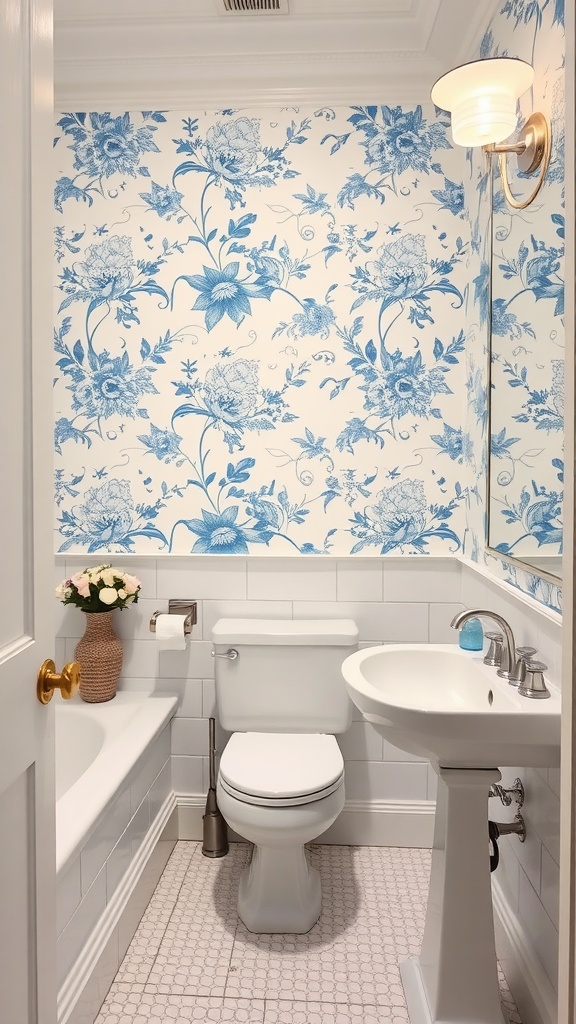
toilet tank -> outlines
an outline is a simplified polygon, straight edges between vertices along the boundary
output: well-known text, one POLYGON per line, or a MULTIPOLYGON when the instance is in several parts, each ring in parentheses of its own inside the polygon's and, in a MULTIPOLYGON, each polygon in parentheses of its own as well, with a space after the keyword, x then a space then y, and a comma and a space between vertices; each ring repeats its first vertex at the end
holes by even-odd
POLYGON ((227 731, 253 731, 342 733, 349 728, 352 717, 352 705, 347 693, 341 670, 342 661, 358 647, 358 629, 355 622, 349 619, 319 620, 277 620, 224 618, 217 621, 212 630, 212 638, 215 655, 216 701, 220 723, 227 731), (218 657, 231 648, 239 652, 235 660, 218 657))

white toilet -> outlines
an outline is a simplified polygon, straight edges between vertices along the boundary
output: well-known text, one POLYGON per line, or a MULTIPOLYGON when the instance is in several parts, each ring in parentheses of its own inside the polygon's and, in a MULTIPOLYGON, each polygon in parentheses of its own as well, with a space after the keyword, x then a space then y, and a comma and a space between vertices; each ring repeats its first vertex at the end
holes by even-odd
POLYGON ((341 672, 342 661, 357 647, 358 631, 353 620, 276 620, 220 619, 212 630, 216 671, 217 711, 222 728, 233 733, 221 757, 216 794, 221 812, 232 829, 254 844, 252 859, 239 880, 238 913, 251 932, 306 933, 317 921, 321 908, 320 874, 308 864, 303 845, 317 837, 333 823, 344 806, 344 762, 334 734, 345 732, 351 724, 352 708, 341 672))

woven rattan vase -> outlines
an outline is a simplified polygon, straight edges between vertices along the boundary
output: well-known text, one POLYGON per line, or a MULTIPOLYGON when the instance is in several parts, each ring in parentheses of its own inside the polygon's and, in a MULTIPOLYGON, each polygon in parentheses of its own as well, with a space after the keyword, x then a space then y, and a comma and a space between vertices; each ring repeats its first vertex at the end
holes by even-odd
POLYGON ((123 658, 123 646, 113 627, 113 611, 105 612, 84 613, 86 624, 85 633, 75 648, 75 658, 79 662, 81 675, 80 694, 84 701, 93 703, 110 701, 115 695, 123 658))

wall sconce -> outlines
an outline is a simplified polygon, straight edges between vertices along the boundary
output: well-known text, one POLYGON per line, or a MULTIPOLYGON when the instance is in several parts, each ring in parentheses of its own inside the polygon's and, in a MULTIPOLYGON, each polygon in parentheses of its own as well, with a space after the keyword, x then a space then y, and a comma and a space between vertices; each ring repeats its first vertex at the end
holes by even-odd
POLYGON ((431 91, 431 97, 435 105, 452 113, 452 132, 454 144, 470 147, 482 146, 487 154, 497 153, 504 194, 509 205, 515 209, 524 209, 531 203, 541 188, 549 165, 551 150, 551 134, 548 120, 542 113, 534 112, 522 127, 516 141, 508 143, 504 142, 517 127, 517 100, 534 82, 534 69, 529 63, 516 58, 498 57, 473 61, 455 68, 437 80, 431 91), (507 171, 507 153, 516 153, 519 171, 531 173, 540 167, 540 176, 530 197, 518 202, 511 193, 507 171))

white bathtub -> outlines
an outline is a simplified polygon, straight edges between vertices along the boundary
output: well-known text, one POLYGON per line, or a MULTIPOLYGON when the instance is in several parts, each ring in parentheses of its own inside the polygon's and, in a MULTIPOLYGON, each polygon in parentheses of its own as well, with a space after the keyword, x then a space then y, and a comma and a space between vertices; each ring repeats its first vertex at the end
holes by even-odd
POLYGON ((77 699, 56 706, 56 840, 58 927, 58 971, 61 996, 67 1006, 71 1002, 78 962, 86 959, 88 949, 99 929, 115 911, 141 868, 146 854, 157 837, 173 798, 170 765, 170 721, 177 707, 177 698, 121 690, 111 702, 91 705, 77 699))
POLYGON ((57 873, 63 871, 106 812, 113 799, 121 789, 137 762, 172 718, 177 705, 177 697, 157 697, 148 693, 120 691, 113 700, 102 704, 89 704, 78 699, 56 706, 56 801, 57 873))

